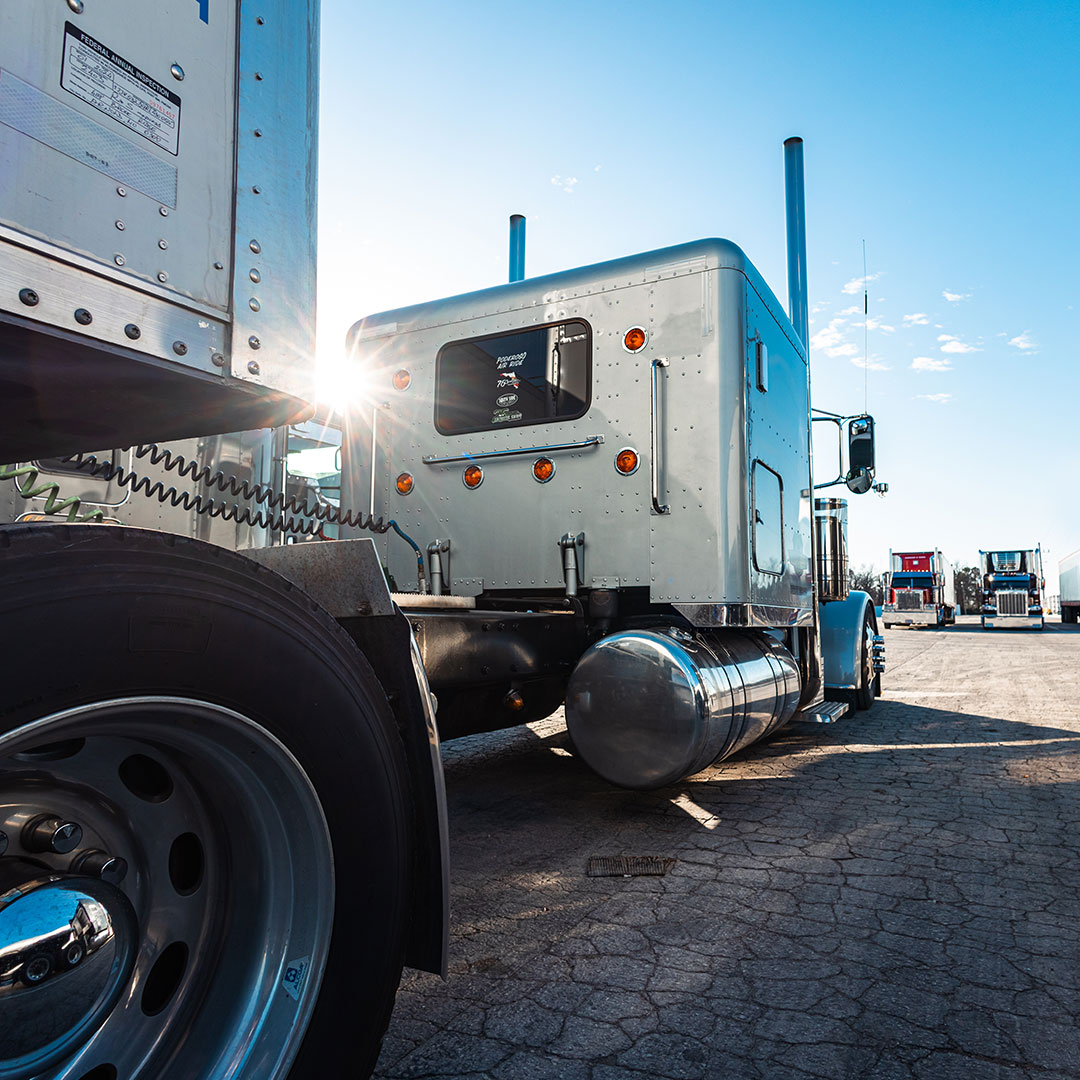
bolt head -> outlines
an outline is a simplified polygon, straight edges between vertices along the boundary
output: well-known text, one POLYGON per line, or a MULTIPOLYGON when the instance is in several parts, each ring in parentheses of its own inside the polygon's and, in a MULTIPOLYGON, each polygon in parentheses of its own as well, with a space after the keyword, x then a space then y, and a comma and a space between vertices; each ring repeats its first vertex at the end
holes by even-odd
POLYGON ((165 217, 169 217, 169 209, 164 206, 159 206, 159 212, 160 216, 165 217))
POLYGON ((28 306, 36 306, 39 302, 39 295, 35 290, 28 288, 22 288, 19 293, 19 298, 22 303, 28 306))
POLYGON ((137 340, 141 335, 141 329, 135 324, 129 323, 124 326, 124 331, 127 337, 132 340, 137 340))
POLYGON ((115 226, 118 231, 124 231, 126 227, 125 222, 118 218, 115 222, 115 226))
POLYGON ((84 4, 83 0, 67 0, 67 5, 72 12, 76 14, 81 14, 84 9, 84 4))
POLYGON ((126 197, 127 193, 126 188, 122 186, 118 186, 116 190, 118 196, 122 197, 126 197))
POLYGON ((115 254, 114 257, 114 262, 117 266, 122 267, 126 264, 126 258, 121 254, 115 254))
POLYGON ((258 362, 254 360, 248 361, 247 368, 248 372, 253 375, 258 375, 260 372, 260 366, 258 362))
POLYGON ((261 309, 261 305, 258 299, 253 296, 249 301, 249 306, 252 311, 257 312, 261 309))
POLYGON ((91 313, 85 308, 77 308, 74 313, 74 320, 81 325, 88 325, 92 323, 93 317, 91 313))
POLYGON ((261 245, 256 239, 252 239, 249 243, 249 247, 252 252, 256 254, 261 253, 261 245))
POLYGON ((187 354, 188 348, 184 341, 173 341, 172 348, 174 353, 180 356, 183 356, 187 354))
POLYGON ((248 340, 249 347, 255 350, 259 349, 261 346, 261 342, 259 338, 255 335, 251 335, 248 340))
POLYGON ((261 275, 260 271, 256 268, 252 268, 249 272, 249 277, 252 282, 257 283, 261 282, 261 275))
POLYGON ((211 357, 211 362, 218 367, 223 367, 225 363, 225 358, 223 354, 219 352, 214 352, 211 357))
POLYGON ((157 274, 157 278, 159 282, 164 283, 168 282, 168 272, 162 271, 157 274))
POLYGON ((159 249, 163 250, 167 250, 168 246, 168 242, 163 238, 158 240, 158 245, 159 249))
POLYGON ((46 816, 28 823, 24 830, 23 843, 28 850, 39 853, 52 852, 58 854, 68 854, 80 845, 82 839, 82 828, 76 823, 46 816))
POLYGON ((183 68, 177 63, 173 63, 170 67, 170 72, 177 81, 183 81, 185 74, 183 68))

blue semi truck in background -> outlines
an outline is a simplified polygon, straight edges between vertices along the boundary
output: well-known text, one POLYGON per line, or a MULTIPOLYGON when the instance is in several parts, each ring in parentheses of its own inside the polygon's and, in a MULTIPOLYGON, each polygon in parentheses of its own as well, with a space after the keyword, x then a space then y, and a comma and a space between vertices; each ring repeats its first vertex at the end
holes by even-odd
POLYGON ((984 628, 1021 628, 1042 629, 1044 625, 1045 600, 1044 596, 1045 584, 1040 547, 1034 549, 1016 550, 980 551, 980 567, 982 574, 981 605, 981 623, 984 628))

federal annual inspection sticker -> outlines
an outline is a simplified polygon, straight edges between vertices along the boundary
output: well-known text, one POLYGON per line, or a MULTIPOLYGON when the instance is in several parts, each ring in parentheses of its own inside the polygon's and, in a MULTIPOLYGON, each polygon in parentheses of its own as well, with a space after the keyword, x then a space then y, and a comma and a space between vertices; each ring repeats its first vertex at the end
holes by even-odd
POLYGON ((60 82, 62 88, 169 153, 177 156, 181 108, 181 97, 69 22, 65 26, 64 46, 60 82))
POLYGON ((286 966, 282 981, 282 986, 286 993, 295 1001, 299 1001, 304 989, 310 963, 310 955, 305 957, 289 961, 286 966))

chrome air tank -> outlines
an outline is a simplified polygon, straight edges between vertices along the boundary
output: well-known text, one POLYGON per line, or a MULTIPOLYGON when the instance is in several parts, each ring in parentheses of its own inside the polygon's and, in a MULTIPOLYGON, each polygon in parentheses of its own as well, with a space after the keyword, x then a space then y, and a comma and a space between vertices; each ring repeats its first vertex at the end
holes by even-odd
POLYGON ((703 634, 667 629, 622 631, 598 641, 581 657, 569 681, 565 709, 567 725, 579 756, 602 777, 625 788, 650 789, 672 784, 744 748, 787 722, 795 712, 800 697, 800 678, 795 658, 766 634, 750 631, 726 631, 703 634))

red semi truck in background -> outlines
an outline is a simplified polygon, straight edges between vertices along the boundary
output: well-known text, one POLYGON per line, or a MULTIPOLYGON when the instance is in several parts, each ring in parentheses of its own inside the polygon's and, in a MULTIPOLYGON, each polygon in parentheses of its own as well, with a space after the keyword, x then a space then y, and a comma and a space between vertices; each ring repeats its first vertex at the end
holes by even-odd
POLYGON ((889 552, 889 569, 883 576, 883 621, 886 628, 897 625, 921 625, 940 626, 955 623, 956 594, 953 565, 936 549, 929 552, 889 552))

